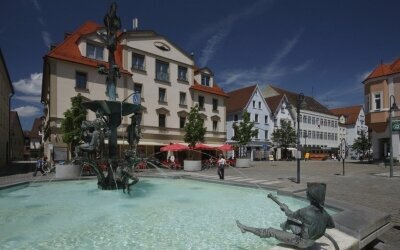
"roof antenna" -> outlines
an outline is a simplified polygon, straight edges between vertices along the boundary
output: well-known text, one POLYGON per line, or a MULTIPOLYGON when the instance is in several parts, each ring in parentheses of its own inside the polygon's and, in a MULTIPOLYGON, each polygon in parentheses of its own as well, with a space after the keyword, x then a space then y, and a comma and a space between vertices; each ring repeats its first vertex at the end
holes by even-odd
POLYGON ((314 87, 312 85, 312 90, 311 97, 314 98, 314 87))

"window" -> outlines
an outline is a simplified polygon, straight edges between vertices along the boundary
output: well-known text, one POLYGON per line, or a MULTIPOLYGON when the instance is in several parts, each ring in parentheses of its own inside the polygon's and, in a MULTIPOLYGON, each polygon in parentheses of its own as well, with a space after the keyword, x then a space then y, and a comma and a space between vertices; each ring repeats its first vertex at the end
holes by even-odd
POLYGON ((208 86, 210 86, 210 76, 208 75, 202 74, 201 77, 201 85, 208 86))
POLYGON ((331 121, 329 120, 327 120, 327 126, 330 127, 331 125, 331 121))
POLYGON ((86 54, 87 57, 93 59, 99 60, 103 60, 103 47, 89 43, 87 43, 86 54))
POLYGON ((315 125, 315 117, 312 117, 312 124, 315 125))
POLYGON ((265 115, 265 124, 268 124, 268 115, 265 115))
POLYGON ((213 101, 213 111, 217 111, 218 109, 218 99, 213 98, 212 103, 213 101))
POLYGON ((307 116, 305 114, 303 117, 303 123, 307 123, 307 116))
POLYGON ((199 96, 199 100, 198 98, 199 102, 199 107, 200 109, 204 109, 204 96, 199 96))
POLYGON ((186 117, 182 117, 181 115, 180 120, 180 128, 184 128, 185 126, 186 121, 186 117))
POLYGON ((307 136, 307 130, 303 130, 303 137, 306 138, 307 136))
POLYGON ((307 137, 310 138, 312 138, 312 131, 308 131, 307 137))
POLYGON ((132 53, 132 69, 140 70, 145 71, 145 65, 144 63, 145 57, 142 55, 134 53, 132 53))
POLYGON ((86 90, 87 88, 87 74, 82 72, 76 72, 76 84, 75 88, 79 89, 83 89, 86 90))
POLYGON ((164 114, 159 114, 159 127, 161 128, 165 128, 166 126, 166 115, 164 114))
POLYGON ((373 96, 373 105, 374 105, 373 109, 379 111, 381 108, 381 93, 374 93, 373 96))
POLYGON ((261 109, 261 102, 258 102, 258 108, 261 109))
POLYGON ((182 66, 178 66, 178 80, 184 81, 188 81, 187 76, 187 68, 182 66))
POLYGON ((257 107, 256 106, 256 103, 253 99, 252 105, 253 103, 253 108, 257 107))
POLYGON ((258 123, 258 114, 255 114, 255 122, 258 123))
POLYGON ((281 113, 284 114, 285 113, 285 109, 284 106, 281 106, 281 113))
POLYGON ((156 60, 156 79, 159 80, 165 81, 169 81, 169 63, 156 60))
POLYGON ((268 130, 265 130, 265 140, 268 140, 268 130))
POLYGON ((213 131, 217 131, 218 127, 218 121, 213 121, 213 131))
POLYGON ((186 93, 184 92, 180 92, 179 99, 179 104, 182 105, 186 105, 186 93))
POLYGON ((139 84, 135 83, 134 86, 134 92, 137 93, 142 93, 142 84, 139 84))
POLYGON ((307 119, 307 123, 310 124, 311 124, 311 116, 308 116, 307 119))
POLYGON ((238 115, 236 113, 234 116, 234 121, 238 121, 238 115))
POLYGON ((315 131, 312 131, 312 139, 315 139, 316 135, 315 131))
POLYGON ((166 102, 166 89, 162 88, 159 88, 159 100, 157 101, 162 102, 166 102))
POLYGON ((320 126, 320 119, 318 118, 316 118, 316 123, 319 128, 320 126))

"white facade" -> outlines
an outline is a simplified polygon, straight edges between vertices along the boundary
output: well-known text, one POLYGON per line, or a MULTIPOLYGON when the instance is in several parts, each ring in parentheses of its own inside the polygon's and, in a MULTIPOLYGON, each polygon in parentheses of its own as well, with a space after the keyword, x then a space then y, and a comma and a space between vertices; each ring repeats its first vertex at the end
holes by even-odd
POLYGON ((291 109, 291 105, 288 102, 286 97, 284 96, 281 101, 273 117, 274 123, 273 121, 274 126, 274 130, 280 128, 281 119, 282 120, 284 120, 290 122, 291 126, 297 130, 297 128, 295 128, 296 122, 291 109))
POLYGON ((250 121, 254 121, 255 125, 254 129, 258 130, 258 136, 251 141, 248 146, 260 147, 266 145, 271 145, 271 137, 273 130, 273 124, 272 115, 271 111, 266 102, 258 86, 256 86, 254 91, 244 107, 239 111, 232 113, 228 113, 226 122, 227 132, 227 138, 229 142, 234 135, 233 123, 240 123, 242 120, 243 114, 246 110, 250 115, 250 121))

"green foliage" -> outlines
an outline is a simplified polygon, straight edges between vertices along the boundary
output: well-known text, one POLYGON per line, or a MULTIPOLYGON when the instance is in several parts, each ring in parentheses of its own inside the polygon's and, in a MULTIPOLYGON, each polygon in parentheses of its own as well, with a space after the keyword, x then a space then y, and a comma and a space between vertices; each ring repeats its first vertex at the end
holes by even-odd
POLYGON ((199 142, 203 142, 204 140, 204 136, 206 132, 206 128, 202 126, 204 122, 200 115, 198 106, 197 105, 194 107, 192 107, 188 116, 187 121, 185 125, 185 129, 186 133, 184 137, 184 141, 189 144, 189 147, 194 148, 195 144, 199 142))
POLYGON ((272 141, 277 144, 286 149, 291 146, 295 146, 296 144, 296 132, 289 121, 281 120, 280 123, 280 128, 275 129, 273 133, 272 134, 272 141))
POLYGON ((69 144, 73 147, 77 145, 80 139, 81 133, 81 125, 84 120, 86 120, 87 110, 82 107, 83 96, 79 94, 76 96, 71 98, 72 107, 64 112, 64 119, 61 125, 61 129, 63 133, 63 141, 69 144))
POLYGON ((235 123, 233 124, 233 128, 235 133, 231 140, 233 140, 237 141, 240 146, 244 146, 249 143, 252 139, 252 138, 257 136, 258 135, 258 131, 257 130, 253 130, 254 126, 254 122, 250 122, 250 115, 246 110, 243 114, 242 120, 239 124, 235 123))
POLYGON ((365 135, 364 131, 361 131, 361 135, 357 138, 354 141, 352 147, 353 150, 357 150, 355 151, 363 157, 360 158, 363 158, 368 151, 369 151, 372 145, 372 144, 369 138, 365 135))

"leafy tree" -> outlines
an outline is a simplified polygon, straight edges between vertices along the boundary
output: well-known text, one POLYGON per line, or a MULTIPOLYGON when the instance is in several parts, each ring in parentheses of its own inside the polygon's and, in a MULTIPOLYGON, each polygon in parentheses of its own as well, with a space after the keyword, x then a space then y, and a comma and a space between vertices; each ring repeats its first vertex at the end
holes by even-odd
MULTIPOLYGON (((243 114, 242 120, 239 124, 235 123, 233 125, 234 132, 234 136, 231 139, 237 141, 240 147, 239 150, 241 151, 243 147, 249 143, 252 139, 252 138, 257 136, 258 135, 258 131, 257 130, 253 130, 254 126, 255 123, 250 121, 250 115, 246 110, 243 114)), ((239 152, 239 155, 241 155, 241 152, 239 152)))
POLYGON ((296 132, 294 128, 291 125, 290 121, 282 120, 280 122, 280 128, 275 129, 273 133, 272 134, 272 140, 274 143, 279 145, 284 148, 285 155, 287 152, 287 148, 291 146, 295 146, 296 144, 296 132))
POLYGON ((356 151, 360 156, 360 160, 364 159, 363 158, 370 149, 372 145, 372 144, 369 138, 365 135, 364 131, 361 131, 361 135, 357 138, 354 141, 352 147, 353 150, 357 150, 356 151))
POLYGON ((81 135, 81 125, 84 120, 86 120, 87 111, 82 105, 83 99, 83 95, 79 94, 76 96, 71 98, 72 107, 64 112, 64 118, 61 125, 61 129, 63 133, 62 137, 64 142, 68 144, 69 152, 78 145, 81 135))
POLYGON ((206 128, 202 126, 204 122, 203 120, 200 116, 198 105, 197 105, 193 107, 192 107, 188 115, 187 121, 184 128, 186 133, 184 136, 184 141, 189 144, 190 149, 191 148, 195 148, 196 143, 205 141, 204 140, 204 136, 206 132, 206 128))

